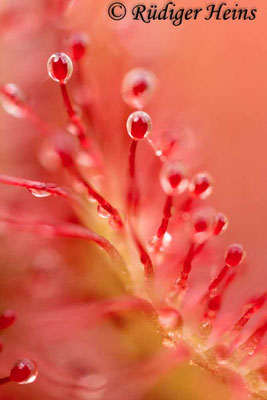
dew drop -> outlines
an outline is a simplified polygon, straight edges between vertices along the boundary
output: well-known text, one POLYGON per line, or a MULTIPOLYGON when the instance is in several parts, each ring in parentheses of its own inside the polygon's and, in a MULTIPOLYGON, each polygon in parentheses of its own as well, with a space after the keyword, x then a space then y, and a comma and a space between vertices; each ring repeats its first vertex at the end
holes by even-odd
POLYGON ((155 152, 155 153, 157 157, 161 157, 163 154, 164 153, 160 150, 158 148, 155 152))
POLYGON ((210 236, 211 235, 211 231, 210 220, 206 216, 199 214, 201 215, 196 215, 193 220, 194 232, 194 242, 198 243, 202 243, 207 240, 210 236))
POLYGON ((218 292, 218 288, 216 287, 214 288, 212 288, 209 292, 209 297, 211 298, 215 298, 213 297, 217 296, 218 292))
POLYGON ((34 197, 41 198, 45 198, 51 196, 51 193, 47 191, 38 189, 29 188, 28 190, 29 190, 34 197))
POLYGON ((97 208, 97 212, 100 217, 105 218, 110 218, 110 213, 104 209, 101 205, 98 205, 97 208))
POLYGON ((88 44, 88 38, 85 34, 81 33, 75 33, 69 37, 69 45, 72 52, 72 56, 75 61, 77 61, 81 59, 84 55, 86 51, 88 44))
POLYGON ((127 131, 129 135, 132 139, 137 140, 137 141, 145 138, 151 131, 152 126, 152 122, 150 116, 146 113, 142 111, 136 111, 130 115, 127 121, 127 131))
POLYGON ((111 228, 115 231, 120 231, 122 228, 122 224, 120 220, 115 216, 110 216, 109 219, 109 224, 111 228))
POLYGON ((157 246, 159 241, 158 237, 155 235, 148 243, 148 250, 151 252, 155 252, 157 250, 157 246))
POLYGON ((4 86, 1 91, 0 96, 0 102, 4 110, 5 111, 10 115, 17 118, 22 118, 26 116, 26 109, 24 105, 24 97, 20 89, 14 84, 13 83, 9 83, 4 86))
POLYGON ((159 238, 156 234, 148 243, 148 250, 153 253, 158 252, 156 251, 164 252, 170 245, 172 241, 172 236, 169 232, 165 232, 162 238, 159 238))
POLYGON ((185 177, 186 173, 184 167, 180 162, 169 164, 171 163, 165 163, 162 168, 160 174, 160 181, 162 188, 166 194, 173 196, 178 195, 182 193, 187 189, 188 185, 188 181, 185 177))
POLYGON ((74 136, 78 136, 79 134, 79 127, 77 126, 78 125, 72 122, 70 122, 67 126, 66 128, 69 133, 74 136))
POLYGON ((68 56, 64 53, 53 53, 55 54, 51 55, 47 63, 47 67, 48 73, 51 78, 57 82, 59 82, 62 84, 67 82, 70 78, 72 74, 73 70, 73 65, 71 60, 69 56, 68 56))
POLYGON ((176 330, 182 327, 182 318, 180 313, 175 309, 171 307, 164 307, 159 310, 159 320, 160 324, 165 328, 163 329, 172 330, 176 330))
POLYGON ((228 363, 229 355, 230 355, 229 350, 226 346, 221 344, 222 345, 217 345, 215 348, 215 354, 217 361, 220 365, 225 365, 228 363))
POLYGON ((210 321, 205 320, 199 324, 198 329, 199 336, 205 339, 206 338, 211 334, 212 329, 212 325, 210 321))
POLYGON ((222 234, 228 227, 229 222, 228 221, 227 217, 223 214, 222 213, 218 213, 215 217, 214 222, 214 235, 217 235, 215 236, 222 234))
POLYGON ((243 260, 245 256, 245 252, 241 244, 234 244, 232 245, 231 245, 227 248, 225 258, 225 264, 229 267, 234 267, 239 265, 243 260))
POLYGON ((156 77, 152 72, 145 69, 141 69, 137 68, 132 70, 127 73, 122 82, 122 96, 124 101, 130 106, 134 108, 140 109, 144 108, 147 104, 151 97, 151 96, 155 89, 156 85, 156 77))
POLYGON ((0 316, 0 330, 6 329, 13 325, 16 319, 16 315, 14 311, 12 310, 6 309, 0 316))
POLYGON ((169 232, 165 232, 165 233, 163 237, 160 250, 163 251, 165 249, 169 247, 172 241, 172 236, 169 232))
POLYGON ((10 380, 19 384, 28 384, 34 382, 38 374, 38 369, 37 364, 33 361, 28 359, 24 359, 16 362, 16 363, 11 370, 10 375, 10 380))
POLYGON ((208 197, 212 192, 212 180, 211 176, 207 173, 206 172, 202 172, 195 175, 190 183, 189 188, 191 194, 199 198, 204 199, 208 197))
POLYGON ((166 337, 168 338, 164 338, 162 342, 163 347, 164 347, 168 349, 174 349, 175 347, 175 343, 174 339, 170 338, 166 337))

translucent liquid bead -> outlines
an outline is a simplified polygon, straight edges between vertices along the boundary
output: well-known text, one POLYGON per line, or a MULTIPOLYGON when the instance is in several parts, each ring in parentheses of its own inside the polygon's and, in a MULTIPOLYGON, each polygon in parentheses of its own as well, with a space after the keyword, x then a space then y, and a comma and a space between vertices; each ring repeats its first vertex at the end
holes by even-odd
POLYGON ((10 375, 10 380, 19 384, 28 384, 34 382, 38 374, 38 369, 37 365, 34 361, 27 359, 22 359, 24 360, 19 360, 13 367, 11 370, 10 375))
POLYGON ((138 111, 133 113, 129 116, 129 117, 127 121, 127 131, 130 137, 136 141, 144 139, 151 132, 152 124, 150 116, 146 113, 142 111, 138 111))
POLYGON ((201 338, 205 339, 211 334, 212 330, 212 325, 210 321, 206 320, 206 321, 201 322, 198 327, 198 333, 201 338))
POLYGON ((197 216, 194 220, 194 241, 197 243, 201 243, 208 239, 210 235, 210 223, 209 219, 203 216, 197 216))
POLYGON ((215 348, 215 354, 217 361, 220 365, 226 365, 228 362, 229 356, 230 358, 230 353, 229 348, 222 344, 221 345, 217 345, 215 348))
POLYGON ((165 232, 162 238, 160 238, 156 235, 150 240, 148 244, 148 248, 150 252, 156 252, 158 251, 163 252, 170 247, 172 240, 173 239, 171 234, 169 232, 165 232))
POLYGON ((0 316, 0 330, 6 329, 13 325, 16 319, 16 315, 14 311, 12 310, 5 310, 0 316))
POLYGON ((87 36, 81 33, 75 33, 69 37, 69 44, 72 52, 72 56, 75 61, 77 61, 81 59, 84 55, 86 51, 88 43, 88 39, 87 36))
POLYGON ((160 181, 162 188, 166 194, 171 196, 178 195, 184 192, 187 188, 189 183, 185 176, 185 170, 182 164, 177 162, 172 164, 167 163, 163 165, 160 174, 160 181))
POLYGON ((245 253, 243 248, 242 245, 238 244, 234 244, 229 246, 226 252, 225 259, 225 264, 229 267, 233 267, 237 266, 241 263, 245 256, 245 253))
POLYGON ((63 53, 54 53, 49 59, 47 63, 47 69, 50 77, 57 82, 59 82, 62 84, 66 83, 70 78, 72 74, 73 70, 73 65, 71 60, 70 57, 63 53))
POLYGON ((202 172, 195 175, 192 180, 189 186, 189 191, 190 189, 191 194, 199 198, 204 199, 208 197, 212 192, 212 180, 211 176, 207 173, 206 172, 202 172))
POLYGON ((36 189, 32 189, 30 188, 29 190, 31 194, 35 197, 40 198, 45 198, 51 196, 51 193, 47 191, 43 190, 36 189))
POLYGON ((227 218, 224 214, 220 213, 219 213, 215 216, 214 223, 214 235, 219 235, 223 233, 227 228, 229 223, 227 218))
POLYGON ((163 236, 161 245, 160 250, 163 251, 170 246, 170 245, 172 241, 172 236, 169 232, 165 232, 164 236, 163 236))
POLYGON ((151 72, 145 69, 133 69, 127 73, 122 82, 122 95, 125 102, 130 106, 134 108, 142 109, 146 105, 150 99, 153 92, 156 86, 156 79, 155 75, 151 72))
POLYGON ((98 205, 97 208, 97 212, 100 217, 104 218, 108 218, 110 217, 110 213, 104 209, 101 205, 98 205))
POLYGON ((24 97, 22 93, 18 87, 14 84, 12 83, 8 83, 10 84, 7 84, 1 89, 0 94, 0 101, 3 108, 5 112, 12 116, 17 118, 21 118, 25 117, 26 113, 26 110, 24 106, 24 97))
POLYGON ((165 307, 160 309, 159 312, 159 321, 163 328, 167 330, 176 330, 180 328, 181 328, 183 322, 182 319, 181 315, 175 308, 169 307, 165 307))

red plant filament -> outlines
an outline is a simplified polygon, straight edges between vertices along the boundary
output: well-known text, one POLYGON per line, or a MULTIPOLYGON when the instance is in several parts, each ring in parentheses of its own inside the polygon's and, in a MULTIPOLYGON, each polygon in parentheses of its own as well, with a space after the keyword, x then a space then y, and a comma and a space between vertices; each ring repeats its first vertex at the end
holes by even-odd
POLYGON ((164 208, 164 216, 162 220, 161 224, 157 232, 157 235, 158 239, 161 239, 167 231, 169 222, 172 215, 171 208, 172 210, 172 205, 173 201, 172 196, 167 196, 166 202, 164 208))

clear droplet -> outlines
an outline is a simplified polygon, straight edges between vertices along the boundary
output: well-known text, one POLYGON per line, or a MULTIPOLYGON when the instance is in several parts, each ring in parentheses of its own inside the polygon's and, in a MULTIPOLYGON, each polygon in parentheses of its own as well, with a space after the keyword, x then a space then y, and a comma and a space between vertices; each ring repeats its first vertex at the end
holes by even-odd
POLYGON ((192 154, 196 146, 196 139, 194 134, 192 130, 186 126, 180 126, 182 127, 171 129, 162 129, 162 134, 153 136, 153 144, 151 144, 157 156, 170 162, 174 162, 181 161, 187 164, 188 160, 191 164, 192 158, 192 154))
POLYGON ((100 217, 105 218, 110 218, 110 213, 104 209, 101 205, 98 205, 97 208, 97 212, 100 217))
POLYGON ((235 267, 239 265, 243 260, 245 256, 245 252, 242 245, 238 244, 232 244, 227 248, 225 256, 225 264, 229 267, 235 267))
POLYGON ((175 342, 174 339, 166 337, 166 338, 163 339, 162 343, 163 347, 167 348, 168 349, 173 349, 177 346, 175 346, 175 342))
POLYGON ((172 241, 172 236, 169 232, 165 232, 165 234, 163 236, 161 244, 160 250, 163 251, 169 247, 172 241))
POLYGON ((127 121, 127 131, 130 137, 135 140, 141 140, 148 136, 148 135, 151 131, 152 127, 152 122, 150 116, 146 113, 142 111, 136 111, 130 115, 127 121))
POLYGON ((43 198, 51 196, 51 193, 47 191, 38 189, 35 189, 29 188, 29 190, 33 196, 37 197, 38 198, 43 198))
POLYGON ((74 136, 78 136, 79 132, 79 127, 77 126, 78 125, 72 122, 70 122, 67 126, 66 128, 68 132, 74 136))
POLYGON ((193 178, 190 183, 189 188, 190 192, 195 196, 201 199, 205 199, 211 194, 213 189, 212 186, 212 179, 210 175, 206 172, 201 172, 203 173, 197 173, 193 178))
POLYGON ((218 289, 216 286, 215 288, 211 288, 209 291, 209 297, 212 298, 216 297, 218 293, 218 289))
POLYGON ((196 214, 193 218, 193 225, 194 231, 193 229, 194 235, 194 242, 199 243, 201 243, 207 240, 211 235, 211 222, 210 217, 209 219, 207 215, 203 215, 201 212, 200 214, 196 214))
POLYGON ((219 235, 223 233, 228 227, 229 222, 227 218, 224 214, 218 212, 214 219, 214 235, 219 235))
POLYGON ((64 83, 66 83, 70 78, 72 74, 73 70, 73 65, 71 60, 69 56, 64 53, 53 53, 55 54, 51 55, 47 63, 47 69, 50 77, 57 82, 64 83))
POLYGON ((119 221, 118 217, 114 216, 110 216, 109 219, 109 224, 111 228, 115 231, 120 231, 122 228, 122 224, 120 220, 119 221))
POLYGON ((181 315, 175 308, 169 307, 164 307, 159 310, 159 321, 163 328, 167 330, 176 330, 182 327, 182 319, 181 315))
POLYGON ((33 361, 28 359, 24 359, 16 362, 16 363, 11 370, 10 375, 10 380, 19 384, 28 384, 34 382, 38 374, 38 369, 37 364, 33 361))
POLYGON ((226 365, 228 362, 229 357, 230 353, 228 347, 227 347, 224 345, 217 345, 215 348, 215 354, 217 361, 220 365, 226 365))
POLYGON ((149 239, 148 246, 148 250, 151 252, 155 252, 158 248, 158 246, 157 246, 159 243, 159 238, 155 235, 150 241, 149 239))
POLYGON ((199 336, 205 339, 211 334, 212 329, 212 325, 210 321, 207 320, 200 323, 198 329, 199 336))
POLYGON ((20 89, 15 84, 11 83, 10 83, 8 84, 7 84, 1 89, 0 94, 0 102, 3 108, 6 112, 14 117, 18 118, 22 118, 26 116, 26 109, 24 103, 24 97, 20 89))
POLYGON ((162 188, 166 194, 173 196, 178 195, 184 192, 187 188, 189 183, 185 176, 186 174, 184 166, 179 162, 174 163, 165 163, 162 168, 160 174, 160 181, 162 188))
POLYGON ((89 41, 87 36, 83 33, 75 33, 71 35, 69 39, 69 45, 72 52, 72 56, 75 61, 77 61, 81 59, 84 55, 86 51, 88 44, 89 41))
POLYGON ((157 157, 161 157, 163 154, 162 150, 156 150, 155 153, 157 157))
POLYGON ((141 69, 137 68, 130 71, 126 74, 122 82, 122 96, 124 101, 130 106, 134 108, 140 109, 144 108, 150 100, 151 96, 155 89, 157 80, 155 76, 152 72, 145 69, 141 69))

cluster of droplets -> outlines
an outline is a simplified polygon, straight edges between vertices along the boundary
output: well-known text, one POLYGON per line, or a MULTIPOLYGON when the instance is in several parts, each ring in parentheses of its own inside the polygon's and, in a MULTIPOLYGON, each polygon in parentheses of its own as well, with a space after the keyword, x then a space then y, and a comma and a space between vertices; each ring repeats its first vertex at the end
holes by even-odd
MULTIPOLYGON (((162 220, 156 235, 149 241, 148 248, 151 253, 159 251, 163 254, 172 241, 172 236, 168 231, 169 223, 175 211, 174 198, 187 192, 187 198, 179 210, 187 224, 189 220, 192 227, 191 244, 183 264, 180 277, 175 281, 174 288, 168 293, 166 298, 167 306, 159 311, 159 321, 166 333, 162 344, 167 347, 172 347, 175 342, 182 334, 183 319, 178 309, 188 285, 188 279, 191 272, 193 262, 196 256, 203 251, 204 247, 209 240, 222 234, 228 228, 228 218, 222 213, 206 213, 204 207, 198 207, 196 212, 193 204, 205 201, 213 192, 213 180, 208 172, 198 172, 190 179, 187 171, 184 165, 180 160, 173 157, 176 140, 175 136, 171 136, 163 150, 156 148, 151 139, 148 140, 154 148, 156 154, 161 160, 163 164, 160 172, 159 179, 162 189, 166 196, 162 220)), ((127 121, 127 131, 133 142, 130 151, 130 169, 131 191, 136 184, 134 175, 135 169, 135 155, 136 147, 135 143, 149 136, 152 124, 150 116, 141 110, 147 102, 152 93, 153 81, 152 76, 141 70, 134 70, 129 72, 123 80, 122 93, 124 101, 130 106, 139 109, 130 115, 127 121)), ((205 311, 198 327, 197 334, 199 338, 207 339, 212 331, 214 322, 221 307, 222 297, 226 288, 234 278, 235 272, 231 273, 244 259, 245 253, 241 245, 233 244, 228 247, 225 256, 225 265, 208 287, 206 298, 205 311)), ((217 359, 225 358, 220 355, 216 348, 217 359)))

